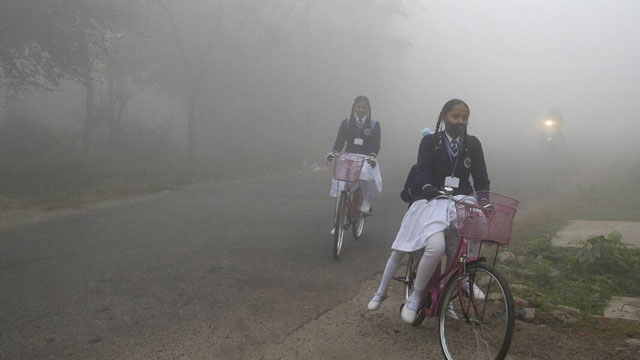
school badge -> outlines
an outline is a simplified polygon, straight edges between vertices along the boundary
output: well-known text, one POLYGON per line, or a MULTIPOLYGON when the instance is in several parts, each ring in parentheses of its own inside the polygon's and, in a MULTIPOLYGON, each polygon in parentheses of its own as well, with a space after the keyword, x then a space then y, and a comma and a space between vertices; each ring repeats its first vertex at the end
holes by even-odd
POLYGON ((464 160, 464 165, 466 168, 470 168, 471 164, 471 160, 470 157, 466 157, 464 160))
POLYGON ((371 129, 367 128, 365 129, 364 130, 364 135, 368 136, 371 135, 371 129))

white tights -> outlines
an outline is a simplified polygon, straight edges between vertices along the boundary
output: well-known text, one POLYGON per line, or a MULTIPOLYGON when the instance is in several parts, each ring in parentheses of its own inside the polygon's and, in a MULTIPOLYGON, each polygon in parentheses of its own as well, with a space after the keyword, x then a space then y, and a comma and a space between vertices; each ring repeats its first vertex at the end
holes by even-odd
MULTIPOLYGON (((416 278, 414 282, 414 291, 411 295, 408 306, 413 310, 417 310, 421 299, 421 295, 428 283, 445 253, 447 254, 447 267, 453 260, 458 243, 458 234, 454 229, 447 237, 447 241, 445 241, 445 231, 433 234, 427 238, 426 245, 418 266, 417 271, 416 278)), ((376 293, 381 296, 386 293, 390 281, 397 270, 402 259, 406 253, 398 250, 393 250, 387 262, 380 284, 376 293)), ((471 248, 469 252, 472 257, 476 257, 480 246, 475 246, 470 241, 469 245, 471 248)))

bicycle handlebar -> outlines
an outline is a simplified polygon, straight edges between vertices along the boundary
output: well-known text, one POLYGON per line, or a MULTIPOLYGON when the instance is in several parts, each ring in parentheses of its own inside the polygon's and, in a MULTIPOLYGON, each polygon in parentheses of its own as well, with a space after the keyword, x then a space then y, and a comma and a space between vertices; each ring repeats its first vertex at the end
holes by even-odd
POLYGON ((355 156, 360 157, 365 161, 370 159, 372 157, 368 155, 359 154, 355 153, 346 153, 342 152, 344 153, 336 153, 334 158, 332 159, 328 159, 327 161, 329 162, 334 160, 338 158, 344 154, 350 154, 355 156))
MULTIPOLYGON (((486 217, 487 213, 491 213, 493 209, 493 205, 489 202, 482 204, 465 202, 463 204, 467 207, 478 209, 484 212, 486 217)), ((462 203, 462 199, 458 199, 451 195, 454 189, 445 187, 444 191, 440 190, 440 194, 431 200, 438 199, 446 199, 454 201, 457 204, 462 203)))

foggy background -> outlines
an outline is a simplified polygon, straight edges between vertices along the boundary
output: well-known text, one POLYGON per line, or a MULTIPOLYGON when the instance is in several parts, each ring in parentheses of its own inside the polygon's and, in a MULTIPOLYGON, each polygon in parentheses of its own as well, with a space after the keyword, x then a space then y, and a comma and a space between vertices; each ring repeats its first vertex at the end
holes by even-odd
MULTIPOLYGON (((98 16, 113 17, 115 24, 108 32, 105 55, 93 58, 91 74, 95 88, 95 106, 109 107, 109 77, 116 95, 125 95, 119 127, 123 134, 150 131, 185 155, 189 153, 189 121, 192 117, 194 140, 191 156, 233 158, 238 154, 298 163, 321 162, 332 145, 341 119, 348 117, 353 98, 361 93, 370 97, 373 117, 382 125, 382 159, 415 157, 422 127, 433 127, 442 105, 450 98, 463 98, 471 108, 469 133, 480 137, 489 159, 507 152, 511 158, 540 151, 538 143, 540 120, 552 108, 558 108, 566 118, 563 127, 567 153, 582 156, 604 152, 628 154, 634 160, 640 152, 634 143, 639 131, 639 116, 634 104, 639 92, 640 26, 636 18, 640 5, 635 1, 362 1, 306 1, 284 0, 260 1, 120 1, 102 2, 106 10, 98 16)), ((73 134, 71 142, 88 154, 109 153, 107 122, 87 112, 87 90, 73 75, 52 84, 36 75, 37 86, 9 86, 7 67, 3 67, 3 121, 18 116, 73 134), (81 138, 90 122, 90 140, 81 138)), ((22 25, 37 33, 39 19, 23 15, 22 25)), ((10 18, 12 1, 5 1, 5 16, 10 18)))
MULTIPOLYGON (((439 356, 435 326, 398 328, 398 307, 387 304, 388 315, 370 317, 362 313, 386 259, 407 207, 398 196, 416 154, 423 127, 433 128, 444 102, 454 97, 470 105, 469 133, 482 140, 492 191, 520 200, 510 249, 532 245, 514 267, 527 284, 532 273, 581 304, 614 290, 614 279, 631 284, 626 294, 638 292, 630 262, 603 256, 613 273, 590 262, 596 281, 555 271, 550 264, 560 260, 550 237, 568 220, 640 221, 640 205, 635 189, 640 181, 638 96, 640 92, 640 0, 487 0, 483 1, 347 0, 0 0, 0 358, 92 359, 267 358, 272 345, 312 357, 350 348, 336 357, 366 358, 401 357, 398 351, 439 356), (379 161, 384 187, 359 242, 348 233, 339 262, 333 258, 336 199, 329 197, 332 165, 325 162, 342 120, 349 117, 355 96, 368 95, 373 115, 383 130, 379 161), (541 122, 553 107, 562 113, 565 145, 551 150, 541 145, 541 122), (328 315, 331 324, 316 336, 298 332, 328 315), (317 345, 312 352, 303 352, 308 339, 317 345), (347 330, 357 322, 367 326, 361 331, 347 330), (340 308, 348 312, 344 317, 330 315, 340 308), (580 284, 576 292, 564 279, 580 284)), ((634 360, 638 349, 608 337, 576 336, 537 323, 517 330, 511 350, 514 357, 617 359, 622 345, 634 360)), ((553 303, 536 296, 549 292, 536 290, 535 307, 553 303)))

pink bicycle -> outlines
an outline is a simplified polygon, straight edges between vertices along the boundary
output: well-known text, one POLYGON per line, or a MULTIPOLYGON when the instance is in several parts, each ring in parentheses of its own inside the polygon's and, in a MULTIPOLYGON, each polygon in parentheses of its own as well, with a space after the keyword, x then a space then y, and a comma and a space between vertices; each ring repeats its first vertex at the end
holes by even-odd
POLYGON ((360 239, 364 228, 364 215, 360 210, 360 205, 362 197, 359 189, 352 186, 359 181, 362 169, 367 157, 362 155, 346 153, 335 159, 334 172, 334 179, 338 181, 338 195, 336 199, 333 237, 334 235, 333 248, 333 253, 334 259, 338 259, 341 253, 344 237, 344 233, 351 225, 354 239, 360 239))
MULTIPOLYGON (((500 360, 504 359, 509 349, 515 325, 514 301, 505 278, 494 268, 500 246, 508 245, 518 201, 501 195, 485 192, 478 192, 459 200, 451 196, 451 189, 446 189, 440 197, 455 201, 457 215, 459 240, 454 259, 442 274, 439 265, 423 295, 423 305, 418 312, 414 326, 420 325, 426 317, 439 316, 439 339, 444 358, 449 360, 474 359, 500 360), (485 257, 470 257, 469 252, 469 241, 479 242, 479 255, 484 244, 495 245, 495 253, 492 267, 488 265, 485 257)), ((404 276, 393 278, 404 283, 405 304, 407 302, 415 279, 418 261, 422 255, 417 251, 409 255, 404 276)))

